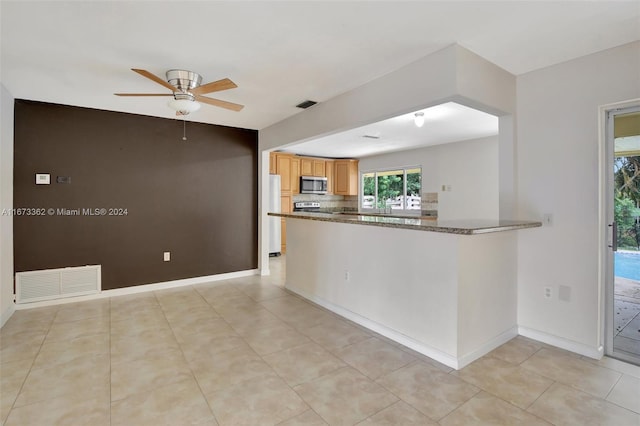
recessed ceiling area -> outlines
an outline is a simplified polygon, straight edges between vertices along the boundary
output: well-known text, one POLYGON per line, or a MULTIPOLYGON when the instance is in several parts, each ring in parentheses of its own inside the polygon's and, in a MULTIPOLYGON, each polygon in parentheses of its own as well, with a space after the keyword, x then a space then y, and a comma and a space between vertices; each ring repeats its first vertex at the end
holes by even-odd
POLYGON ((447 143, 498 135, 498 117, 454 102, 449 102, 428 108, 415 111, 378 122, 339 133, 319 138, 288 147, 284 151, 303 155, 334 158, 360 158, 385 153, 447 143), (415 123, 415 115, 418 111, 424 114, 424 124, 419 128, 415 123))

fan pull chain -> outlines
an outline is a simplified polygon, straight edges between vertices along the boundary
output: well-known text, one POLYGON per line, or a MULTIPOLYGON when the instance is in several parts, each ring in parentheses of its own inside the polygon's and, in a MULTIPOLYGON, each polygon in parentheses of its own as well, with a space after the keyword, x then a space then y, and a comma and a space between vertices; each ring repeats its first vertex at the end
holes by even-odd
POLYGON ((186 120, 183 115, 183 135, 182 140, 185 141, 187 140, 186 133, 186 120))

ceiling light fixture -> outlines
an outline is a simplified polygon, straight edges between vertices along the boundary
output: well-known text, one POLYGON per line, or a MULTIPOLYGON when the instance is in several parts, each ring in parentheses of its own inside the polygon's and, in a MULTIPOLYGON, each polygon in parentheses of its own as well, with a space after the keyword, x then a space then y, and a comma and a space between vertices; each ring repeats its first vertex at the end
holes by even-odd
POLYGON ((191 71, 175 70, 170 70, 166 73, 168 84, 175 86, 178 90, 173 93, 174 98, 168 104, 169 107, 176 111, 176 115, 181 116, 187 115, 200 109, 200 104, 195 101, 195 96, 188 91, 200 86, 202 79, 200 75, 191 71))
POLYGON ((417 112, 413 115, 415 115, 414 120, 415 125, 420 128, 421 127, 424 125, 425 118, 424 116, 424 112, 417 112))
POLYGON ((180 99, 176 98, 168 102, 169 107, 176 111, 177 115, 187 115, 192 112, 194 112, 200 109, 200 104, 194 100, 184 99, 180 99))

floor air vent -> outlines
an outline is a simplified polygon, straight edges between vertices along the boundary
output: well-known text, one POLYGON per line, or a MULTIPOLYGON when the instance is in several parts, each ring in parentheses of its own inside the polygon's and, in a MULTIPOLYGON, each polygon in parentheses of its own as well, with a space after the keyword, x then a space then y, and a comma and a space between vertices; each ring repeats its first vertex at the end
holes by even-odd
POLYGON ((99 293, 101 290, 101 265, 87 265, 89 266, 22 272, 16 273, 16 303, 20 304, 48 300, 77 296, 99 293))

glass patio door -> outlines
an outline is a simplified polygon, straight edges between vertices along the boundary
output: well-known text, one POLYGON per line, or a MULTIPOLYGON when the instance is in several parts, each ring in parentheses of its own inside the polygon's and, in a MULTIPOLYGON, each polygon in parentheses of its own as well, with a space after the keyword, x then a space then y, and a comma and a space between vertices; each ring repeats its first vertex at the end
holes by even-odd
POLYGON ((610 235, 609 244, 610 250, 607 255, 607 330, 605 351, 609 356, 640 365, 640 105, 607 111, 607 154, 608 158, 607 195, 608 224, 610 235))

